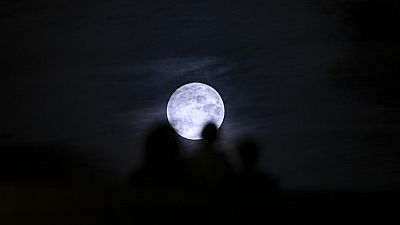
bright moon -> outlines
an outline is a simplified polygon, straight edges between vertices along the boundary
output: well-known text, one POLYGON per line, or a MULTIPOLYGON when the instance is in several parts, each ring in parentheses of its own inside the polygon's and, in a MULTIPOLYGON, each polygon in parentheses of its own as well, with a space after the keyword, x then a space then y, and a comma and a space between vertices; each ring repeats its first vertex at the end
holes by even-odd
POLYGON ((202 138, 201 133, 205 125, 212 122, 219 128, 223 121, 225 112, 223 100, 216 90, 206 84, 200 83, 188 83, 177 89, 171 96, 167 105, 167 117, 169 122, 179 135, 190 140, 198 140, 202 138))

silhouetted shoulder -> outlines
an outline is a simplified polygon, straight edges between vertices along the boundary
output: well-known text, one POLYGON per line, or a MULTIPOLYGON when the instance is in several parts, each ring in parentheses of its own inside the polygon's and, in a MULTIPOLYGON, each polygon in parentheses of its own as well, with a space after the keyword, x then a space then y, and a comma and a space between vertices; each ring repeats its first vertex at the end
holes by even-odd
POLYGON ((239 187, 244 188, 250 190, 262 191, 275 192, 279 190, 279 185, 277 180, 273 178, 268 174, 257 170, 256 166, 259 158, 260 152, 260 147, 255 141, 251 140, 243 140, 237 147, 237 149, 242 161, 243 168, 244 172, 240 175, 238 183, 239 183, 239 187))
POLYGON ((276 179, 264 173, 258 172, 254 172, 250 174, 244 174, 239 177, 239 184, 240 188, 243 188, 250 191, 262 191, 275 192, 279 191, 279 184, 276 179))
POLYGON ((145 157, 143 169, 132 173, 129 183, 132 185, 153 185, 157 186, 172 185, 180 185, 185 183, 184 165, 180 155, 180 147, 174 129, 167 124, 162 123, 148 134, 144 142, 144 155, 145 157))

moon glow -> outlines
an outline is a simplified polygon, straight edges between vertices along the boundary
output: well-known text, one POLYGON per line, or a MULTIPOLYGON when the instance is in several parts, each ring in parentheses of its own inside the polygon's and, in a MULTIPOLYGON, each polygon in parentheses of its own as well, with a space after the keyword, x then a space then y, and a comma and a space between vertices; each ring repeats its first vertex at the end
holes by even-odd
POLYGON ((215 124, 219 128, 223 122, 225 111, 223 100, 216 90, 208 85, 201 83, 188 83, 177 89, 171 96, 167 105, 167 116, 168 120, 171 125, 179 135, 187 139, 193 140, 197 140, 201 139, 201 132, 205 125, 211 122, 215 124))

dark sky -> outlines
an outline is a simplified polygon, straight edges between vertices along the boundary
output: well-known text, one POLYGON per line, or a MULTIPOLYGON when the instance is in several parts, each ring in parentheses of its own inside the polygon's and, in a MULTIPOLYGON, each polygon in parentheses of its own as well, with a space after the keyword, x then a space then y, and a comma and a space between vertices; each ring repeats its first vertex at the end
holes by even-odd
POLYGON ((221 131, 227 150, 243 135, 256 137, 263 145, 260 168, 275 175, 285 188, 351 190, 396 190, 400 188, 399 98, 400 7, 398 1, 380 0, 352 0, 192 1, 151 1, 107 0, 87 1, 69 0, 53 1, 3 0, 0 4, 0 56, 1 64, 0 91, 0 137, 2 161, 1 178, 6 181, 18 177, 31 167, 39 167, 38 172, 32 172, 30 179, 37 174, 55 170, 44 179, 57 178, 57 170, 68 171, 70 167, 75 169, 61 175, 69 181, 86 181, 123 182, 132 168, 140 167, 142 138, 155 122, 165 121, 166 105, 169 97, 176 88, 188 82, 204 82, 218 90, 225 102, 226 116, 221 131))

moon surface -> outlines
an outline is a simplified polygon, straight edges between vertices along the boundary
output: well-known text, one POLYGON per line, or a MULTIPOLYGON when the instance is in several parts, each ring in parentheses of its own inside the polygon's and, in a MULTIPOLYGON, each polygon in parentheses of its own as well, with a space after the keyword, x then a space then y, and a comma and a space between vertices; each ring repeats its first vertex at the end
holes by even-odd
POLYGON ((201 133, 205 125, 211 122, 215 124, 219 128, 223 122, 225 111, 223 100, 216 90, 208 85, 196 82, 186 84, 177 89, 171 96, 167 105, 167 116, 168 120, 171 125, 179 135, 187 139, 194 140, 202 139, 201 133))

